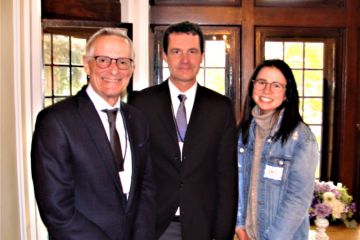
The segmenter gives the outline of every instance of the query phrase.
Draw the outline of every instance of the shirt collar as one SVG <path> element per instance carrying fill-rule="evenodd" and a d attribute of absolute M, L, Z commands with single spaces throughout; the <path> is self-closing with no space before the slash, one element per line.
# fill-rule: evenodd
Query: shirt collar
<path fill-rule="evenodd" d="M 175 98 L 177 101 L 175 102 L 178 102 L 178 97 L 179 94 L 183 94 L 186 95 L 187 99 L 188 102 L 192 102 L 194 101 L 197 88 L 198 84 L 197 83 L 193 84 L 193 86 L 186 91 L 185 92 L 181 92 L 170 80 L 168 80 L 169 88 L 172 101 L 173 101 L 173 103 Z"/>
<path fill-rule="evenodd" d="M 116 107 L 119 107 L 120 109 L 120 98 L 119 96 L 117 103 L 116 102 L 115 106 L 112 106 L 108 103 L 97 93 L 95 91 L 92 87 L 91 84 L 88 84 L 86 91 L 89 97 L 93 103 L 97 111 L 101 111 L 105 109 L 112 109 Z"/>

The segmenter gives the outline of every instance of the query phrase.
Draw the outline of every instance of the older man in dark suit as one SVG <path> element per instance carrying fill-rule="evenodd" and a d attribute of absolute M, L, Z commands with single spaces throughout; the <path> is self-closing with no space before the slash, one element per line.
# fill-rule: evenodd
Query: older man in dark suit
<path fill-rule="evenodd" d="M 196 78 L 204 52 L 204 39 L 202 31 L 198 25 L 188 22 L 184 22 L 170 26 L 165 32 L 163 44 L 163 58 L 168 64 L 170 72 L 170 78 L 158 86 L 154 86 L 133 94 L 129 98 L 129 102 L 144 112 L 150 122 L 151 142 L 151 154 L 154 165 L 154 175 L 157 188 L 156 200 L 157 204 L 156 237 L 162 240 L 169 240 L 178 239 L 189 240 L 232 239 L 234 234 L 237 199 L 236 129 L 231 101 L 226 97 L 197 84 Z"/>
<path fill-rule="evenodd" d="M 84 58 L 84 68 L 90 79 L 88 84 L 78 94 L 41 111 L 38 116 L 33 137 L 31 156 L 35 194 L 41 216 L 49 232 L 50 239 L 69 240 L 110 240 L 154 239 L 155 218 L 154 211 L 155 207 L 154 188 L 149 151 L 149 132 L 148 125 L 143 115 L 133 107 L 121 102 L 120 95 L 126 88 L 134 70 L 133 59 L 134 55 L 131 40 L 118 29 L 106 28 L 100 30 L 89 39 Z"/>

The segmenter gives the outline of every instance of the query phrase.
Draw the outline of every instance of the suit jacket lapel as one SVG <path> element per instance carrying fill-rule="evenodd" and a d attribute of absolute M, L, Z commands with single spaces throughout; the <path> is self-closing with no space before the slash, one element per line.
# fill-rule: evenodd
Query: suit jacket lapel
<path fill-rule="evenodd" d="M 132 158 L 132 172 L 130 189 L 128 199 L 127 209 L 129 209 L 133 198 L 136 184 L 137 180 L 138 170 L 139 165 L 138 156 L 135 150 L 134 152 L 134 147 L 137 144 L 135 139 L 134 138 L 135 131 L 133 123 L 132 116 L 126 104 L 121 103 L 121 108 L 122 114 L 124 121 L 125 126 L 127 130 L 127 133 L 130 145 L 130 149 Z"/>
<path fill-rule="evenodd" d="M 192 145 L 192 139 L 195 137 L 192 135 L 197 133 L 197 129 L 206 127 L 206 118 L 204 118 L 203 112 L 204 104 L 208 104 L 209 103 L 203 101 L 204 93 L 205 95 L 204 89 L 205 88 L 198 84 L 195 97 L 193 108 L 190 117 L 186 132 L 186 139 L 187 139 L 184 143 L 183 151 L 187 146 L 188 145 Z"/>
<path fill-rule="evenodd" d="M 84 87 L 78 94 L 79 112 L 83 119 L 84 124 L 88 130 L 89 135 L 93 141 L 94 145 L 98 150 L 102 159 L 117 188 L 122 195 L 123 193 L 119 177 L 118 172 L 117 172 L 110 145 L 100 118 L 93 104 L 85 91 L 86 87 Z"/>
<path fill-rule="evenodd" d="M 177 135 L 176 128 L 175 124 L 174 111 L 172 108 L 172 104 L 171 99 L 168 83 L 169 80 L 165 80 L 162 84 L 159 85 L 159 97 L 155 99 L 158 101 L 155 103 L 158 108 L 154 108 L 158 111 L 159 119 L 161 120 L 161 124 L 168 129 L 166 132 L 170 134 L 171 135 L 171 139 L 177 144 L 178 144 L 178 140 Z"/>
<path fill-rule="evenodd" d="M 192 125 L 194 125 L 197 121 L 198 118 L 201 117 L 201 113 L 202 107 L 201 109 L 202 100 L 203 94 L 204 96 L 203 88 L 202 86 L 198 84 L 195 96 L 193 108 L 192 112 L 190 116 L 189 122 L 187 128 L 186 134 L 191 133 Z"/>

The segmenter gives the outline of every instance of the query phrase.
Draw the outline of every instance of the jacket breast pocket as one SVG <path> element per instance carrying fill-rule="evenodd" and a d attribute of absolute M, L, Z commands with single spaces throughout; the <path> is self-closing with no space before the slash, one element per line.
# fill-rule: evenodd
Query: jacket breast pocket
<path fill-rule="evenodd" d="M 263 171 L 263 179 L 270 184 L 275 184 L 273 185 L 281 186 L 285 185 L 287 181 L 288 171 L 290 165 L 290 161 L 286 159 L 282 158 L 274 157 L 270 157 L 272 158 L 267 159 Z"/>

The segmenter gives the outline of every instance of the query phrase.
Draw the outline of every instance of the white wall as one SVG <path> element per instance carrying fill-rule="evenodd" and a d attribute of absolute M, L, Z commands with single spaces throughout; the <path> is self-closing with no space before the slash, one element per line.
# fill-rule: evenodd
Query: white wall
<path fill-rule="evenodd" d="M 15 24 L 13 20 L 14 13 L 13 8 L 15 4 L 13 1 L 0 0 L 0 27 L 1 31 L 0 50 L 0 137 L 0 239 L 20 239 L 21 232 L 19 227 L 20 223 L 19 211 L 18 190 L 17 167 L 16 138 L 15 94 L 14 89 L 15 81 L 14 64 L 16 56 L 14 56 L 14 29 L 11 27 Z"/>
<path fill-rule="evenodd" d="M 148 45 L 149 41 L 149 0 L 121 0 L 121 21 L 126 22 L 133 23 L 133 41 L 136 55 L 135 60 L 135 66 L 136 66 L 133 78 L 133 90 L 140 90 L 144 88 L 149 86 L 149 49 Z"/>

